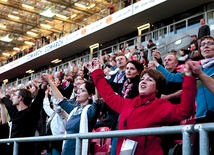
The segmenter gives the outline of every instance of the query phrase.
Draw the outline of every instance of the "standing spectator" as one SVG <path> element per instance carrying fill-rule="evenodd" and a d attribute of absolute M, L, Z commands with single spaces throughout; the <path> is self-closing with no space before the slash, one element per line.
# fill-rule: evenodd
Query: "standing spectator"
<path fill-rule="evenodd" d="M 167 82 L 166 87 L 164 90 L 162 96 L 161 94 L 161 98 L 164 98 L 171 102 L 173 104 L 180 104 L 181 100 L 182 86 L 182 82 Z M 170 148 L 173 148 L 175 144 L 174 145 L 174 141 L 181 138 L 179 134 L 173 134 L 173 136 L 171 135 L 164 135 L 164 140 L 163 138 L 162 145 L 161 143 L 164 153 L 164 154 L 168 154 Z M 176 56 L 174 54 L 170 54 L 166 56 L 164 60 L 164 65 L 165 69 L 172 73 L 177 73 L 177 72 L 176 68 L 178 64 L 178 60 Z M 176 121 L 178 122 L 169 123 L 168 125 L 172 126 L 173 125 L 179 125 L 180 123 L 180 121 Z"/>
<path fill-rule="evenodd" d="M 109 14 L 113 14 L 115 10 L 114 9 L 114 5 L 113 1 L 111 1 L 108 7 L 109 11 Z"/>
<path fill-rule="evenodd" d="M 65 124 L 67 120 L 67 113 L 65 113 L 64 109 L 63 111 L 59 105 L 56 105 L 56 100 L 51 92 L 49 88 L 48 88 L 45 93 L 45 96 L 43 104 L 43 108 L 48 116 L 49 116 L 49 119 L 47 121 L 46 127 L 47 126 L 51 127 L 50 128 L 49 134 L 54 135 L 63 135 L 65 131 Z M 58 140 L 60 141 L 51 141 L 49 145 L 48 144 L 47 155 L 60 155 L 62 150 L 62 140 Z M 51 105 L 49 99 L 49 94 L 51 94 L 51 99 L 53 103 L 53 108 L 51 108 Z"/>
<path fill-rule="evenodd" d="M 183 88 L 182 99 L 181 104 L 173 105 L 166 99 L 159 98 L 165 88 L 165 84 L 166 82 L 164 77 L 159 71 L 150 69 L 143 71 L 140 78 L 140 82 L 138 87 L 139 95 L 133 99 L 125 99 L 115 93 L 107 83 L 103 75 L 100 62 L 94 58 L 93 63 L 89 69 L 92 73 L 92 77 L 95 82 L 95 85 L 98 91 L 108 105 L 119 113 L 120 113 L 119 130 L 132 129 L 144 128 L 153 127 L 162 127 L 165 123 L 178 121 L 189 117 L 191 113 L 194 109 L 195 98 L 196 92 L 196 81 L 195 77 L 191 76 L 191 72 L 187 68 L 187 72 L 185 74 L 185 79 L 183 83 Z M 163 153 L 160 144 L 161 140 L 161 136 L 140 136 L 134 137 L 131 136 L 127 137 L 118 138 L 117 150 L 116 154 L 119 155 L 122 144 L 126 138 L 130 139 L 134 141 L 138 142 L 136 147 L 135 154 L 138 155 L 152 155 L 157 154 L 159 155 Z"/>
<path fill-rule="evenodd" d="M 45 74 L 45 79 L 49 84 L 53 93 L 55 98 L 56 98 L 57 102 L 61 107 L 63 109 L 69 114 L 68 119 L 65 126 L 66 133 L 70 134 L 79 133 L 86 133 L 92 131 L 96 122 L 99 111 L 99 105 L 92 103 L 92 95 L 95 94 L 95 88 L 92 81 L 87 81 L 81 85 L 77 91 L 77 97 L 76 99 L 77 105 L 73 104 L 74 102 L 71 103 L 63 97 L 63 96 L 54 84 L 50 79 L 48 74 Z M 65 140 L 64 147 L 63 145 L 62 155 L 75 155 L 76 144 L 76 140 L 72 139 L 73 140 Z M 83 140 L 82 145 L 82 154 L 87 154 L 88 152 L 88 140 Z"/>
<path fill-rule="evenodd" d="M 7 138 L 9 138 L 9 127 L 6 113 L 6 109 L 4 105 L 5 104 L 0 103 L 0 111 L 1 109 L 0 114 L 0 139 Z M 8 149 L 8 147 L 6 143 L 2 144 L 0 144 L 0 150 L 2 155 L 7 155 L 9 154 Z"/>
<path fill-rule="evenodd" d="M 201 18 L 203 19 L 200 19 L 200 22 L 201 26 L 198 31 L 198 39 L 201 39 L 203 36 L 210 35 L 210 30 L 209 26 L 205 24 L 205 19 Z"/>
<path fill-rule="evenodd" d="M 209 115 L 209 111 L 214 111 L 214 106 L 213 102 L 214 98 L 214 94 L 205 86 L 200 83 L 202 83 L 200 79 L 198 79 L 197 82 L 198 92 L 197 90 L 196 101 L 197 106 L 196 113 L 196 123 L 204 123 L 213 122 Z M 202 64 L 201 68 L 205 74 L 211 77 L 212 77 L 214 70 L 214 61 L 213 63 L 214 55 L 214 38 L 211 36 L 205 36 L 201 38 L 200 43 L 200 49 L 202 56 L 206 59 L 201 60 L 201 64 Z M 173 74 L 164 69 L 161 65 L 157 64 L 156 65 L 156 69 L 162 72 L 166 78 L 167 81 L 176 82 L 182 82 L 183 80 L 183 73 L 179 73 Z M 214 143 L 213 138 L 210 138 L 210 147 L 214 147 Z M 196 154 L 198 151 L 198 140 L 194 147 L 196 150 Z"/>
<path fill-rule="evenodd" d="M 43 100 L 45 95 L 45 91 L 47 83 L 43 81 L 41 85 L 37 95 L 33 102 L 32 101 L 31 91 L 25 89 L 21 89 L 17 90 L 14 94 L 11 95 L 11 100 L 7 97 L 0 93 L 0 98 L 2 102 L 6 107 L 12 121 L 11 138 L 26 137 L 30 137 L 35 136 L 35 132 L 37 127 L 37 125 L 42 107 Z M 33 155 L 35 152 L 35 144 L 26 142 L 24 143 L 20 143 L 19 146 L 18 155 Z M 11 152 L 13 150 L 12 146 L 11 148 Z"/>
<path fill-rule="evenodd" d="M 157 49 L 156 46 L 156 44 L 151 40 L 150 39 L 147 43 L 147 48 L 151 50 L 153 50 Z"/>

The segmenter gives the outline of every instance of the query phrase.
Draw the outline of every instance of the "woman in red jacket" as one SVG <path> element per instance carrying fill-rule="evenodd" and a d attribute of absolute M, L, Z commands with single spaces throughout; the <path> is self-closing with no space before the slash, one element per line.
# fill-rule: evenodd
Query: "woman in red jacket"
<path fill-rule="evenodd" d="M 165 87 L 166 81 L 164 76 L 160 72 L 156 70 L 150 69 L 143 71 L 140 77 L 140 82 L 138 87 L 139 95 L 133 99 L 125 99 L 114 93 L 114 92 L 105 80 L 103 72 L 101 65 L 98 59 L 93 59 L 92 62 L 87 64 L 87 66 L 91 74 L 96 87 L 101 96 L 110 107 L 117 112 L 120 113 L 119 130 L 132 129 L 143 128 L 156 127 L 160 127 L 164 125 L 168 122 L 175 122 L 186 119 L 191 115 L 194 110 L 196 91 L 196 81 L 195 77 L 191 76 L 191 72 L 187 66 L 186 70 L 183 84 L 182 88 L 183 90 L 181 98 L 181 104 L 175 105 L 171 104 L 167 99 L 159 98 L 161 94 Z M 163 153 L 162 149 L 160 145 L 161 140 L 161 136 L 139 136 L 137 137 L 129 137 L 129 139 L 133 140 L 138 142 L 136 150 L 134 155 L 162 155 Z M 117 146 L 117 155 L 119 155 L 122 144 L 125 138 L 119 138 Z"/>

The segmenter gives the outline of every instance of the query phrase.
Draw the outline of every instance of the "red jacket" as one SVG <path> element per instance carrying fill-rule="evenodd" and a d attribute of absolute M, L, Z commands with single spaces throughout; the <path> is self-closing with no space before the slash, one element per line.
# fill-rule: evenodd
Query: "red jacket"
<path fill-rule="evenodd" d="M 107 83 L 104 77 L 103 73 L 104 72 L 100 69 L 93 71 L 92 76 L 93 80 L 98 91 L 108 105 L 114 110 L 119 113 L 120 113 L 119 130 L 132 129 L 143 128 L 156 127 L 160 127 L 164 125 L 168 122 L 175 122 L 183 120 L 189 117 L 193 113 L 195 104 L 195 98 L 197 89 L 196 88 L 196 79 L 191 76 L 185 76 L 182 88 L 181 104 L 173 105 L 168 100 L 159 98 L 157 99 L 153 96 L 145 97 L 141 95 L 132 99 L 125 99 L 115 94 L 111 87 Z M 135 155 L 163 155 L 162 149 L 160 145 L 161 140 L 161 136 L 139 136 L 137 137 L 129 137 L 127 138 L 138 142 L 136 150 Z M 121 146 L 124 139 L 119 137 L 117 147 L 117 155 L 119 155 Z M 150 100 L 147 104 L 146 102 Z"/>

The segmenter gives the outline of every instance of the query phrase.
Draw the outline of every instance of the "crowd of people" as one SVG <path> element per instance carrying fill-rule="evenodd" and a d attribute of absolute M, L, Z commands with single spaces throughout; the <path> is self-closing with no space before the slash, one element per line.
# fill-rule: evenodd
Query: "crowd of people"
<path fill-rule="evenodd" d="M 189 47 L 198 51 L 192 50 L 192 53 L 186 53 L 186 49 L 180 49 L 181 56 L 178 58 L 176 51 L 172 51 L 162 60 L 161 52 L 157 48 L 154 42 L 149 39 L 147 48 L 152 50 L 152 61 L 147 61 L 148 50 L 138 43 L 133 49 L 129 49 L 128 43 L 114 54 L 109 55 L 105 52 L 99 59 L 95 58 L 90 62 L 79 63 L 79 67 L 74 64 L 70 64 L 70 70 L 61 70 L 56 74 L 52 73 L 50 68 L 49 73 L 41 73 L 40 79 L 36 78 L 24 84 L 1 91 L 0 95 L 1 121 L 0 126 L 1 138 L 9 138 L 26 137 L 50 135 L 60 135 L 78 133 L 87 133 L 100 127 L 108 127 L 112 130 L 121 130 L 154 127 L 159 127 L 167 125 L 178 125 L 191 119 L 198 123 L 203 123 L 212 122 L 214 117 L 214 105 L 211 103 L 214 98 L 213 76 L 214 44 L 214 38 L 208 34 L 195 41 L 195 47 Z M 158 155 L 168 154 L 170 147 L 173 147 L 175 139 L 164 136 L 140 136 L 136 137 L 112 138 L 111 155 L 119 155 L 122 145 L 127 139 L 132 140 L 138 143 L 134 154 L 138 155 L 144 154 L 149 155 L 159 154 Z M 49 155 L 68 155 L 75 154 L 75 140 L 67 140 L 63 141 L 44 142 L 34 143 L 19 143 L 18 155 L 40 155 L 41 153 Z M 88 140 L 83 140 L 82 145 L 82 155 L 93 153 Z M 5 154 L 12 154 L 13 148 L 13 144 L 0 144 L 0 149 Z M 198 135 L 196 134 L 193 142 L 194 154 L 198 154 Z M 210 135 L 210 146 L 213 146 L 213 139 Z M 180 64 L 185 65 L 182 70 L 178 69 Z M 172 136 L 175 138 L 181 138 L 178 136 Z"/>

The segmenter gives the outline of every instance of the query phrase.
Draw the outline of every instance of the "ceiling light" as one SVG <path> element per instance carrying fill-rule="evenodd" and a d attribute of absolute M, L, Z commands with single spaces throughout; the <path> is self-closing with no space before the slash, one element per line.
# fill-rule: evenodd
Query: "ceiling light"
<path fill-rule="evenodd" d="M 141 26 L 137 27 L 137 29 L 142 31 L 143 30 L 150 28 L 150 23 L 146 23 L 148 24 L 145 24 Z"/>
<path fill-rule="evenodd" d="M 99 47 L 99 43 L 95 43 L 97 44 L 94 44 L 88 47 L 91 49 L 94 49 Z"/>
<path fill-rule="evenodd" d="M 3 52 L 2 55 L 6 56 L 10 56 L 10 54 L 8 53 Z"/>
<path fill-rule="evenodd" d="M 57 59 L 54 60 L 50 62 L 52 63 L 56 63 L 54 64 L 61 62 L 63 60 Z"/>
<path fill-rule="evenodd" d="M 28 70 L 27 69 L 26 73 L 30 74 L 34 72 L 34 70 L 30 70 L 32 69 Z"/>
<path fill-rule="evenodd" d="M 76 17 L 78 15 L 76 14 L 72 14 L 74 15 L 70 16 L 71 19 Z"/>
<path fill-rule="evenodd" d="M 6 26 L 1 24 L 0 24 L 0 28 L 4 28 L 5 30 Z"/>
<path fill-rule="evenodd" d="M 6 84 L 8 81 L 8 79 L 6 79 L 2 81 L 4 82 L 2 83 Z"/>
<path fill-rule="evenodd" d="M 14 39 L 10 38 L 9 37 L 10 34 L 5 35 L 7 36 L 1 37 L 0 38 L 1 41 L 10 42 Z"/>
<path fill-rule="evenodd" d="M 56 14 L 57 17 L 65 19 L 68 17 L 65 16 L 60 14 Z"/>
<path fill-rule="evenodd" d="M 34 43 L 29 41 L 25 41 L 24 43 L 30 45 L 34 45 Z"/>
<path fill-rule="evenodd" d="M 44 24 L 40 24 L 40 26 L 50 29 L 52 27 L 50 25 Z"/>
<path fill-rule="evenodd" d="M 91 9 L 91 8 L 95 7 L 96 4 L 91 4 L 91 5 L 87 7 L 87 9 Z"/>
<path fill-rule="evenodd" d="M 0 1 L 6 2 L 9 0 L 2 0 Z"/>
<path fill-rule="evenodd" d="M 12 49 L 19 51 L 20 49 L 21 48 L 15 47 Z"/>
<path fill-rule="evenodd" d="M 8 17 L 14 19 L 18 20 L 19 18 L 20 17 L 16 16 L 9 14 Z"/>
<path fill-rule="evenodd" d="M 33 10 L 35 8 L 33 6 L 25 5 L 27 4 L 22 4 L 22 7 Z"/>
<path fill-rule="evenodd" d="M 39 35 L 35 33 L 30 31 L 27 31 L 27 34 L 35 36 Z"/>
<path fill-rule="evenodd" d="M 74 5 L 81 8 L 86 9 L 86 6 L 84 5 L 79 3 L 75 3 Z"/>
<path fill-rule="evenodd" d="M 47 9 L 49 10 L 44 11 L 41 13 L 40 14 L 40 15 L 51 18 L 56 14 L 52 12 L 51 8 Z"/>

